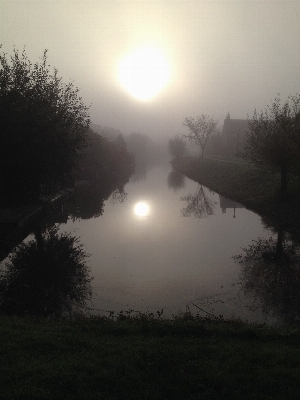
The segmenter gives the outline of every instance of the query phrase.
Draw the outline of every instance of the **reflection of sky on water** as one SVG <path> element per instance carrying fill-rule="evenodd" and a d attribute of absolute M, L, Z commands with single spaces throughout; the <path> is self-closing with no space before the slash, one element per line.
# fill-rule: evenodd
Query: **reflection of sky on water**
<path fill-rule="evenodd" d="M 190 303 L 201 305 L 208 298 L 228 293 L 227 299 L 233 297 L 237 287 L 232 285 L 239 282 L 239 266 L 233 262 L 232 256 L 240 253 L 240 249 L 258 237 L 269 237 L 269 232 L 262 227 L 260 217 L 243 208 L 233 209 L 227 207 L 226 214 L 220 207 L 220 196 L 204 187 L 204 193 L 214 205 L 213 215 L 209 215 L 204 218 L 184 217 L 181 212 L 184 206 L 183 197 L 197 192 L 198 184 L 186 178 L 185 184 L 175 190 L 168 186 L 169 168 L 157 167 L 148 172 L 146 180 L 135 182 L 133 178 L 124 188 L 128 194 L 127 200 L 123 203 L 112 204 L 109 200 L 105 202 L 104 214 L 98 218 L 73 222 L 69 220 L 67 224 L 60 226 L 62 230 L 76 231 L 85 245 L 86 251 L 91 254 L 90 263 L 92 269 L 94 293 L 94 307 L 103 310 L 120 310 L 129 308 L 142 311 L 155 311 L 163 308 L 166 314 L 176 313 Z M 240 299 L 236 299 L 238 308 L 233 308 L 234 300 L 224 305 L 221 301 L 214 305 L 221 311 L 212 310 L 218 314 L 242 316 L 248 318 L 240 306 Z M 140 208 L 146 215 L 136 216 L 135 206 L 144 202 Z"/>

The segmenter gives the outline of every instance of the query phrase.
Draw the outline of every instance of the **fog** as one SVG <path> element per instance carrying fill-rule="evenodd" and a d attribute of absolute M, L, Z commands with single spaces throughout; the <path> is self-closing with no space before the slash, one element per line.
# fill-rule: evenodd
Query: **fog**
<path fill-rule="evenodd" d="M 85 104 L 90 105 L 92 123 L 119 129 L 126 134 L 133 132 L 141 132 L 153 138 L 173 136 L 186 130 L 181 124 L 185 117 L 208 114 L 219 120 L 221 124 L 229 111 L 232 118 L 245 119 L 253 114 L 254 108 L 265 109 L 279 92 L 284 101 L 289 94 L 299 93 L 300 41 L 300 1 L 169 1 L 165 0 L 155 1 L 16 1 L 2 0 L 0 4 L 1 10 L 0 41 L 4 52 L 12 54 L 14 45 L 20 52 L 26 45 L 26 52 L 32 62 L 38 61 L 44 50 L 48 48 L 48 61 L 51 67 L 56 67 L 64 82 L 73 81 L 78 88 Z M 126 91 L 118 80 L 118 67 L 126 55 L 135 49 L 151 46 L 162 52 L 167 60 L 170 69 L 168 82 L 162 90 L 149 100 L 139 100 Z"/>

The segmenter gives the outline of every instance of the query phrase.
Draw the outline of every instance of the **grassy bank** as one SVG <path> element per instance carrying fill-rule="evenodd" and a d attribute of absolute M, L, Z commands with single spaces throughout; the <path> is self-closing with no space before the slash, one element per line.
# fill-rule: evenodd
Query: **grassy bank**
<path fill-rule="evenodd" d="M 282 228 L 295 234 L 299 234 L 300 218 L 300 182 L 298 178 L 291 177 L 289 183 L 289 189 L 286 197 L 283 202 L 279 194 L 280 182 L 280 175 L 244 162 L 237 162 L 234 160 L 221 160 L 205 158 L 201 159 L 194 157 L 187 157 L 173 163 L 173 167 L 190 178 L 206 186 L 224 196 L 242 204 L 246 207 L 270 219 L 271 224 Z"/>
<path fill-rule="evenodd" d="M 186 318 L 171 320 L 158 320 L 143 316 L 136 319 L 114 321 L 101 318 L 80 318 L 69 321 L 40 320 L 0 317 L 1 353 L 1 372 L 0 399 L 176 399 L 240 399 L 296 399 L 300 393 L 300 329 L 286 331 L 234 322 L 214 321 Z"/>

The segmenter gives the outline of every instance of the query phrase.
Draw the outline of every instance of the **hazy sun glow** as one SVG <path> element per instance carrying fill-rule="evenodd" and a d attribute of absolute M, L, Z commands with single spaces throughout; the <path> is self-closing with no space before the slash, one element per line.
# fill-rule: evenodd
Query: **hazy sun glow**
<path fill-rule="evenodd" d="M 155 96 L 161 90 L 166 86 L 170 78 L 170 68 L 168 62 L 161 51 L 157 49 L 149 47 L 142 47 L 133 51 L 122 60 L 119 66 L 118 77 L 121 84 L 131 95 L 140 100 L 149 100 Z"/>
<path fill-rule="evenodd" d="M 145 202 L 141 202 L 143 201 L 136 203 L 134 207 L 134 214 L 141 217 L 146 216 L 149 214 L 149 205 Z"/>

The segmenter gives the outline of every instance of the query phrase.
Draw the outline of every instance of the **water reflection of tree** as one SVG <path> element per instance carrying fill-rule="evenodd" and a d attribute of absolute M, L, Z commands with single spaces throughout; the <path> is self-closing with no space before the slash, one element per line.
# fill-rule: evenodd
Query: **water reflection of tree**
<path fill-rule="evenodd" d="M 242 265 L 242 279 L 243 285 L 246 295 L 250 296 L 255 303 L 259 302 L 265 314 L 273 316 L 277 318 L 282 322 L 288 324 L 292 324 L 300 318 L 300 246 L 292 242 L 289 237 L 284 235 L 283 231 L 279 231 L 276 241 L 272 237 L 268 240 L 259 238 L 251 244 L 248 248 L 243 249 L 244 253 L 233 258 Z"/>
<path fill-rule="evenodd" d="M 85 263 L 87 255 L 79 243 L 77 238 L 65 233 L 59 235 L 56 228 L 52 228 L 45 233 L 37 235 L 37 239 L 21 244 L 13 250 L 0 275 L 0 311 L 7 314 L 46 316 L 61 315 L 66 312 L 70 312 L 75 309 L 80 309 L 91 296 L 91 288 L 90 283 L 92 279 L 89 275 L 90 269 Z"/>
<path fill-rule="evenodd" d="M 131 177 L 131 182 L 133 182 L 138 183 L 138 182 L 146 180 L 147 176 L 147 173 L 151 170 L 153 166 L 147 165 L 141 162 L 137 163 L 136 161 L 135 167 L 135 171 L 133 175 Z"/>
<path fill-rule="evenodd" d="M 102 215 L 104 211 L 104 206 L 105 200 L 108 200 L 112 195 L 112 202 L 125 202 L 127 195 L 124 189 L 124 183 L 116 188 L 116 185 L 111 186 L 107 186 L 94 184 L 78 190 L 74 197 L 68 202 L 66 208 L 68 213 L 74 220 L 79 218 L 84 219 L 96 218 Z"/>
<path fill-rule="evenodd" d="M 202 185 L 199 185 L 197 191 L 194 195 L 189 194 L 189 195 L 181 198 L 182 201 L 186 201 L 187 203 L 186 207 L 181 210 L 182 216 L 187 217 L 193 216 L 196 218 L 204 218 L 214 213 L 213 211 L 214 205 L 212 200 L 207 197 L 203 188 Z"/>
<path fill-rule="evenodd" d="M 185 186 L 185 175 L 184 175 L 179 172 L 175 170 L 173 170 L 169 173 L 168 178 L 168 186 L 169 188 L 174 190 L 175 191 L 181 188 L 184 188 Z"/>

